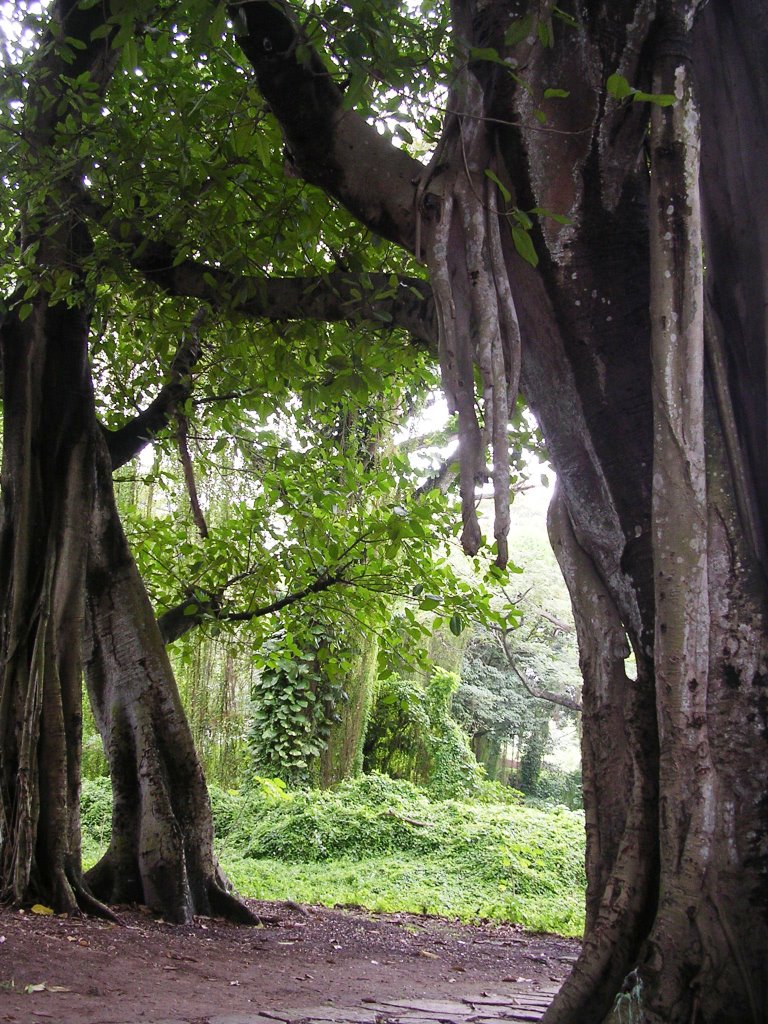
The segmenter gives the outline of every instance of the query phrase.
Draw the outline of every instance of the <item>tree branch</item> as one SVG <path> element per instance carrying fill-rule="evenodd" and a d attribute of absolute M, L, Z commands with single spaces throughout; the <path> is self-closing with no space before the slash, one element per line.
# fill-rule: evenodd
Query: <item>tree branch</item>
<path fill-rule="evenodd" d="M 194 522 L 202 539 L 206 539 L 209 534 L 207 523 L 200 505 L 192 459 L 188 443 L 188 422 L 186 416 L 179 412 L 177 416 L 177 424 L 176 437 L 181 464 Z"/>
<path fill-rule="evenodd" d="M 82 214 L 105 231 L 118 246 L 128 264 L 169 295 L 194 298 L 218 310 L 269 321 L 313 320 L 331 322 L 371 323 L 377 326 L 405 329 L 417 340 L 432 348 L 437 344 L 430 284 L 418 277 L 400 277 L 394 286 L 388 273 L 356 274 L 340 271 L 322 275 L 294 277 L 261 277 L 235 274 L 225 269 L 190 259 L 179 260 L 179 249 L 168 242 L 149 238 L 128 221 L 112 216 L 109 210 L 91 195 L 78 190 L 71 197 Z"/>
<path fill-rule="evenodd" d="M 170 644 L 184 635 L 207 618 L 230 622 L 245 622 L 271 614 L 298 602 L 311 595 L 323 592 L 334 586 L 348 583 L 343 574 L 349 566 L 345 565 L 334 573 L 323 573 L 312 583 L 302 589 L 288 594 L 270 603 L 247 611 L 237 612 L 228 611 L 220 607 L 218 595 L 214 596 L 207 602 L 201 604 L 190 598 L 182 602 L 160 615 L 157 620 L 164 643 Z M 190 603 L 197 603 L 197 611 L 185 615 L 184 609 L 189 607 Z"/>
<path fill-rule="evenodd" d="M 201 355 L 199 328 L 202 311 L 197 312 L 188 331 L 184 332 L 178 346 L 171 365 L 169 379 L 148 407 L 131 420 L 115 431 L 104 430 L 113 470 L 120 468 L 141 452 L 159 431 L 165 427 L 179 405 L 189 397 L 192 387 L 191 372 Z"/>
<path fill-rule="evenodd" d="M 252 0 L 248 3 L 229 6 L 239 45 L 255 70 L 259 88 L 281 125 L 294 164 L 303 178 L 339 200 L 353 215 L 373 231 L 413 252 L 415 244 L 416 185 L 424 169 L 422 164 L 392 144 L 354 110 L 345 108 L 342 90 L 337 86 L 317 52 L 309 43 L 294 13 L 284 0 Z"/>
<path fill-rule="evenodd" d="M 532 687 L 524 675 L 517 667 L 508 643 L 507 631 L 499 629 L 498 634 L 504 654 L 509 665 L 528 694 L 533 698 L 544 700 L 578 713 L 582 713 L 582 706 L 581 702 L 553 692 Z"/>
<path fill-rule="evenodd" d="M 414 497 L 419 498 L 437 489 L 443 494 L 447 492 L 458 476 L 459 453 L 457 447 L 439 466 L 435 473 L 431 474 L 414 492 Z"/>

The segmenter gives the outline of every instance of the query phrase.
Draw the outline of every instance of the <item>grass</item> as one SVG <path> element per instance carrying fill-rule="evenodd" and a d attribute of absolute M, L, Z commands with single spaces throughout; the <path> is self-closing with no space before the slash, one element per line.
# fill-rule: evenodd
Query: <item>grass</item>
<path fill-rule="evenodd" d="M 531 929 L 575 936 L 582 934 L 584 919 L 584 816 L 564 808 L 544 809 L 521 806 L 498 787 L 488 786 L 484 799 L 434 801 L 413 785 L 374 775 L 346 782 L 332 791 L 287 792 L 271 784 L 257 785 L 248 794 L 212 790 L 218 854 L 225 870 L 241 894 L 260 899 L 291 899 L 299 902 L 359 906 L 374 910 L 438 914 L 461 919 L 511 921 Z M 83 796 L 84 848 L 93 860 L 107 838 L 109 794 L 101 783 L 86 783 Z"/>

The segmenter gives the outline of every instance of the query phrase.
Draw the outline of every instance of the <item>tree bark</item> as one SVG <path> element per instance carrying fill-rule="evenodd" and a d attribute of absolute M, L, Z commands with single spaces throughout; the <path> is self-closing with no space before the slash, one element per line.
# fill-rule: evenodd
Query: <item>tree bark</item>
<path fill-rule="evenodd" d="M 94 716 L 107 752 L 113 789 L 112 835 L 108 852 L 88 874 L 89 887 L 107 902 L 141 902 L 172 922 L 190 922 L 195 914 L 220 914 L 245 923 L 255 923 L 256 917 L 233 895 L 214 854 L 211 809 L 202 770 L 155 617 L 122 530 L 114 500 L 109 456 L 103 443 L 98 448 L 94 513 L 88 554 L 86 611 L 85 674 Z"/>
<path fill-rule="evenodd" d="M 0 533 L 0 616 L 3 665 L 0 688 L 0 893 L 18 904 L 35 898 L 63 912 L 89 902 L 81 880 L 79 805 L 82 700 L 79 637 L 82 627 L 86 531 L 93 491 L 92 458 L 93 403 L 86 359 L 87 319 L 78 307 L 51 306 L 41 297 L 23 323 L 14 313 L 5 322 L 2 334 L 4 430 L 2 485 L 2 529 Z"/>
<path fill-rule="evenodd" d="M 20 283 L 2 324 L 3 412 L 2 520 L 0 535 L 0 897 L 17 903 L 38 899 L 68 913 L 79 907 L 98 909 L 81 880 L 79 805 L 82 715 L 80 639 L 83 619 L 83 592 L 87 536 L 94 484 L 92 452 L 95 418 L 87 349 L 91 301 L 81 267 L 91 248 L 88 232 L 58 200 L 62 178 L 78 173 L 74 160 L 59 151 L 56 130 L 66 120 L 76 125 L 109 82 L 118 53 L 109 46 L 114 29 L 94 40 L 103 19 L 101 9 L 84 10 L 72 0 L 56 0 L 50 7 L 51 28 L 41 40 L 30 67 L 23 133 L 16 158 L 27 189 L 20 192 L 19 246 L 35 264 L 20 273 Z M 58 273 L 71 280 L 71 294 L 64 300 L 51 301 L 51 287 Z M 88 97 L 77 85 L 83 75 L 90 81 Z"/>
<path fill-rule="evenodd" d="M 578 541 L 559 486 L 549 508 L 548 525 L 551 542 L 570 593 L 578 637 L 582 678 L 582 769 L 588 866 L 585 939 L 581 954 L 559 997 L 557 1013 L 550 1013 L 552 1021 L 601 1020 L 605 1008 L 624 983 L 628 964 L 638 957 L 642 937 L 651 923 L 658 895 L 657 754 L 656 719 L 651 690 L 643 679 L 654 667 L 646 660 L 638 666 L 638 680 L 628 679 L 624 663 L 630 652 L 626 632 L 614 600 L 597 571 L 594 562 Z"/>

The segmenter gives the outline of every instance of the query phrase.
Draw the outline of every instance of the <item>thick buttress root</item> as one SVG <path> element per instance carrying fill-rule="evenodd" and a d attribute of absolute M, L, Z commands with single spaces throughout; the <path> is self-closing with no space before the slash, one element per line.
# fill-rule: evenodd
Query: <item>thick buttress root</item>
<path fill-rule="evenodd" d="M 470 68 L 463 68 L 449 101 L 449 113 L 441 143 L 418 188 L 419 216 L 430 217 L 424 232 L 425 253 L 437 309 L 441 377 L 451 413 L 458 412 L 460 479 L 463 524 L 462 543 L 468 554 L 476 553 L 482 541 L 475 500 L 475 486 L 489 476 L 485 463 L 486 448 L 492 446 L 497 564 L 505 567 L 508 557 L 510 467 L 507 425 L 516 401 L 520 369 L 520 333 L 505 262 L 500 231 L 496 186 L 486 171 L 494 168 L 493 148 L 483 118 L 483 90 Z M 477 365 L 482 383 L 482 427 L 477 417 L 474 372 Z M 421 228 L 417 244 L 421 249 Z"/>
<path fill-rule="evenodd" d="M 228 881 L 217 864 L 212 873 L 193 891 L 188 887 L 180 894 L 175 886 L 159 903 L 156 898 L 144 897 L 143 874 L 138 855 L 134 857 L 130 870 L 125 872 L 125 858 L 110 847 L 100 861 L 87 873 L 88 886 L 107 903 L 116 904 L 131 903 L 145 905 L 168 921 L 174 923 L 190 923 L 195 916 L 211 917 L 218 916 L 239 924 L 255 925 L 260 923 L 260 919 L 231 889 Z M 184 877 L 188 872 L 177 866 L 176 872 Z M 84 906 L 84 912 L 93 912 Z M 107 908 L 107 915 L 114 916 Z M 93 899 L 98 906 L 104 905 Z M 152 892 L 158 892 L 153 885 Z"/>
<path fill-rule="evenodd" d="M 113 790 L 112 839 L 106 855 L 87 875 L 88 886 L 97 897 L 111 903 L 142 903 L 172 922 L 190 922 L 195 915 L 221 914 L 236 921 L 256 923 L 258 919 L 233 894 L 214 854 L 211 806 L 202 770 L 155 617 L 126 541 L 114 502 L 109 457 L 102 444 L 97 455 L 97 482 L 87 570 L 85 673 L 91 705 L 107 753 Z"/>

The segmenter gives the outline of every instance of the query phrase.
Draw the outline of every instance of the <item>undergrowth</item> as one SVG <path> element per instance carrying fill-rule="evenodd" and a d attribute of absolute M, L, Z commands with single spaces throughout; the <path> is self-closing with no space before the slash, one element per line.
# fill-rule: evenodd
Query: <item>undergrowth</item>
<path fill-rule="evenodd" d="M 344 783 L 330 791 L 290 791 L 270 780 L 257 780 L 247 793 L 211 789 L 219 858 L 237 889 L 245 896 L 332 905 L 356 905 L 375 910 L 439 914 L 469 921 L 483 919 L 517 922 L 529 929 L 579 936 L 584 926 L 584 817 L 564 808 L 538 809 L 522 805 L 509 791 L 491 784 L 471 800 L 433 800 L 411 783 L 371 774 Z M 108 838 L 110 806 L 108 782 L 85 782 L 82 812 L 85 857 L 93 861 Z"/>

